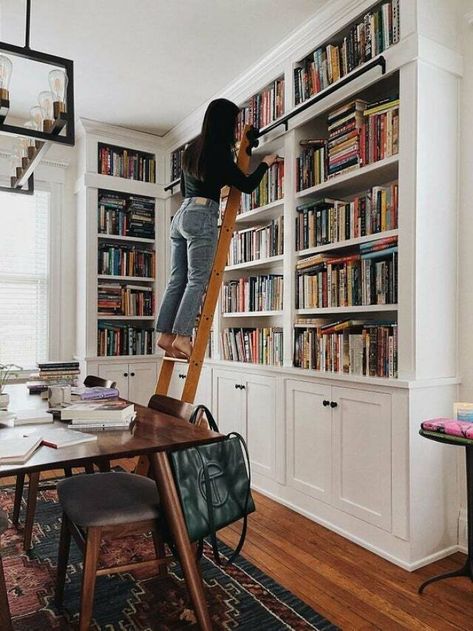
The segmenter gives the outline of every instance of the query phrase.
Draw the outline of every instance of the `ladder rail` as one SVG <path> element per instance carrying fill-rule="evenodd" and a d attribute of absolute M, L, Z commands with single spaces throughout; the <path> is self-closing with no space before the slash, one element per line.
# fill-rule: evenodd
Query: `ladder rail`
<path fill-rule="evenodd" d="M 227 261 L 229 249 L 235 226 L 235 222 L 241 199 L 241 191 L 231 186 L 227 201 L 223 219 L 220 229 L 218 241 L 210 276 L 193 346 L 193 350 L 189 360 L 189 366 L 180 400 L 190 403 L 194 401 L 203 365 L 209 337 L 223 279 L 223 274 Z M 246 124 L 238 152 L 237 165 L 246 175 L 248 171 L 250 162 L 251 134 L 252 126 Z M 162 364 L 156 388 L 156 394 L 167 394 L 172 376 L 174 363 L 169 357 Z"/>

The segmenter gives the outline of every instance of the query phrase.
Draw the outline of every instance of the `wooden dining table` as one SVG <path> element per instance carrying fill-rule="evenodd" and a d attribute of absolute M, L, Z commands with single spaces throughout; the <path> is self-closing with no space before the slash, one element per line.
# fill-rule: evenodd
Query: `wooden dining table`
<path fill-rule="evenodd" d="M 97 440 L 72 446 L 55 449 L 42 445 L 25 464 L 0 464 L 0 476 L 14 476 L 20 473 L 26 473 L 36 487 L 41 472 L 69 467 L 83 467 L 93 462 L 99 465 L 114 460 L 144 456 L 148 458 L 153 475 L 156 482 L 161 503 L 170 533 L 173 537 L 182 569 L 200 628 L 206 631 L 212 628 L 199 567 L 194 548 L 189 539 L 183 514 L 168 455 L 172 451 L 201 444 L 222 440 L 222 435 L 135 403 L 136 421 L 131 431 L 97 431 Z M 48 404 L 37 395 L 29 395 L 25 385 L 9 385 L 10 402 L 9 410 L 32 408 L 36 410 L 48 408 Z M 5 439 L 19 430 L 52 427 L 48 425 L 31 425 L 13 428 L 0 425 L 0 440 Z M 53 425 L 64 426 L 60 421 L 55 421 Z"/>

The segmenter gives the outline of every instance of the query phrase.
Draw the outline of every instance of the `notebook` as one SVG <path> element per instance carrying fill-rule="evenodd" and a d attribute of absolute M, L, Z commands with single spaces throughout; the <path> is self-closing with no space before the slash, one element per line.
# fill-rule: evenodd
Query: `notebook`
<path fill-rule="evenodd" d="M 34 432 L 29 434 L 18 433 L 15 437 L 0 440 L 0 464 L 21 464 L 25 463 L 42 443 L 42 434 Z"/>
<path fill-rule="evenodd" d="M 47 428 L 42 431 L 42 443 L 47 446 L 54 448 L 66 447 L 97 440 L 97 435 L 89 434 L 78 431 L 74 431 L 67 428 L 55 427 L 53 428 Z"/>

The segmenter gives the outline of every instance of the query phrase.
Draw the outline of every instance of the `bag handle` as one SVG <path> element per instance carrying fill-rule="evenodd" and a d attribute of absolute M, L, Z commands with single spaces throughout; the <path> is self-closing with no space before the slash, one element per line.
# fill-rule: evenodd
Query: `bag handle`
<path fill-rule="evenodd" d="M 189 420 L 190 423 L 195 425 L 199 419 L 202 412 L 206 415 L 209 426 L 212 431 L 219 432 L 218 426 L 210 410 L 203 404 L 198 404 L 195 408 Z"/>
<path fill-rule="evenodd" d="M 202 463 L 206 493 L 206 500 L 209 524 L 209 535 L 211 542 L 214 558 L 217 564 L 221 567 L 222 561 L 219 553 L 214 518 L 210 479 L 208 471 L 208 466 L 198 448 L 196 446 L 196 450 Z M 238 440 L 243 449 L 247 463 L 248 479 L 248 486 L 245 501 L 242 530 L 239 541 L 234 551 L 224 565 L 228 565 L 232 563 L 239 554 L 246 538 L 248 521 L 248 505 L 251 492 L 251 479 L 249 455 L 246 444 L 242 436 L 236 432 L 231 432 L 226 437 L 227 441 L 231 436 L 235 436 Z"/>

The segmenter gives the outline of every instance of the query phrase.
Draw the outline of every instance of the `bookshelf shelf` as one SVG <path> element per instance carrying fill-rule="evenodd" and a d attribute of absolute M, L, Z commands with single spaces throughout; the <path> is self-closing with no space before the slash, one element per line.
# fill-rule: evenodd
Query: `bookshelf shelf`
<path fill-rule="evenodd" d="M 399 309 L 397 304 L 390 304 L 388 305 L 368 305 L 344 307 L 330 307 L 318 308 L 296 309 L 295 312 L 298 315 L 317 315 L 349 313 L 361 313 L 384 312 L 395 312 Z"/>
<path fill-rule="evenodd" d="M 236 219 L 236 223 L 258 223 L 261 221 L 265 221 L 269 219 L 274 219 L 279 214 L 281 214 L 281 210 L 284 205 L 284 198 L 282 198 L 265 205 L 243 213 L 239 214 Z"/>
<path fill-rule="evenodd" d="M 309 196 L 315 196 L 321 194 L 328 194 L 334 192 L 340 196 L 345 196 L 368 189 L 376 182 L 376 184 L 383 184 L 398 178 L 398 172 L 399 154 L 387 158 L 367 165 L 360 168 L 332 178 L 318 185 L 296 192 L 295 196 L 297 200 Z"/>
<path fill-rule="evenodd" d="M 246 312 L 226 312 L 222 313 L 222 317 L 226 318 L 259 317 L 265 317 L 282 316 L 284 312 L 281 310 L 276 311 L 256 311 L 250 312 L 252 311 Z"/>
<path fill-rule="evenodd" d="M 369 243 L 391 237 L 398 236 L 399 233 L 398 228 L 394 230 L 386 231 L 352 239 L 306 249 L 297 251 L 296 252 L 296 257 L 303 257 L 329 251 L 338 250 L 355 247 L 365 243 Z"/>
<path fill-rule="evenodd" d="M 107 275 L 99 274 L 96 279 L 102 280 L 106 280 L 129 281 L 153 282 L 154 282 L 155 278 L 151 277 L 129 276 L 125 276 Z"/>
<path fill-rule="evenodd" d="M 111 321 L 140 321 L 147 320 L 152 321 L 156 319 L 156 316 L 134 316 L 118 315 L 114 315 L 98 314 L 97 317 L 98 320 Z"/>
<path fill-rule="evenodd" d="M 284 255 L 276 255 L 278 256 L 269 257 L 248 262 L 238 264 L 226 267 L 224 271 L 233 271 L 245 269 L 260 268 L 270 266 L 276 263 L 281 263 L 284 259 Z"/>
<path fill-rule="evenodd" d="M 97 236 L 98 239 L 119 241 L 140 243 L 155 244 L 155 240 L 141 237 L 132 237 L 120 235 L 107 234 L 103 233 L 98 233 Z"/>
<path fill-rule="evenodd" d="M 156 198 L 161 198 L 165 197 L 164 190 L 162 186 L 158 184 L 117 177 L 96 173 L 87 172 L 84 176 L 83 183 L 88 187 L 113 191 L 136 195 L 141 195 Z"/>

